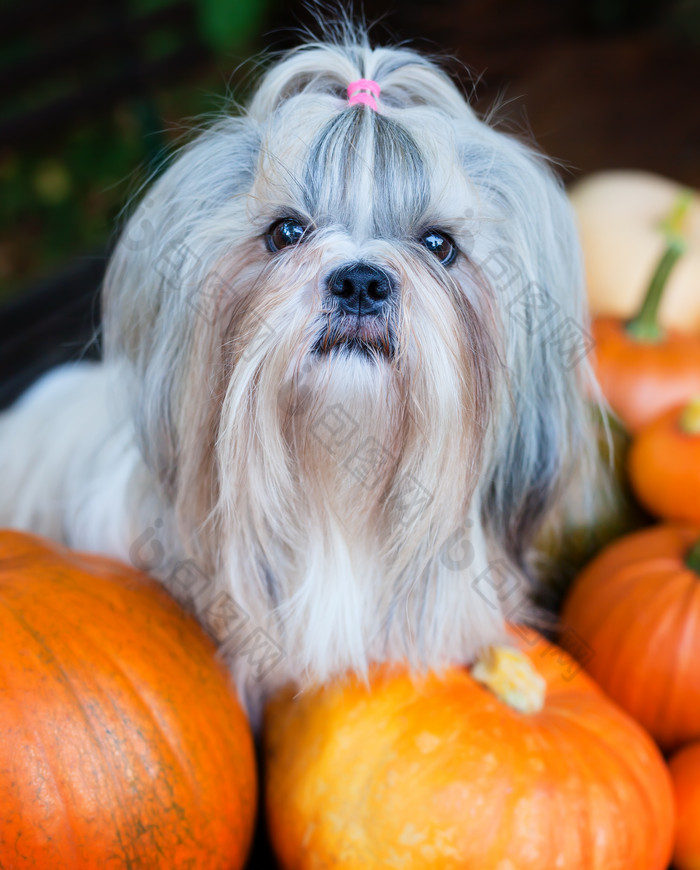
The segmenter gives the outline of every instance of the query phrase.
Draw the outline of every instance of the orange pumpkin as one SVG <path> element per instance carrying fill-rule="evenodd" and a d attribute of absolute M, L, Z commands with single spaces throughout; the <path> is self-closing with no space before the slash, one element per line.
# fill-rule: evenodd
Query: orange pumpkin
<path fill-rule="evenodd" d="M 669 766 L 673 782 L 677 811 L 677 822 L 674 855 L 674 867 L 678 870 L 700 870 L 700 741 L 683 748 L 670 759 Z"/>
<path fill-rule="evenodd" d="M 700 397 L 686 405 L 675 408 L 658 418 L 642 430 L 633 442 L 628 455 L 628 466 L 631 483 L 639 500 L 650 512 L 666 519 L 687 521 L 700 525 Z"/>
<path fill-rule="evenodd" d="M 8 531 L 0 532 L 0 865 L 17 870 L 152 870 L 190 867 L 234 870 L 243 866 L 252 834 L 256 802 L 255 763 L 251 733 L 227 673 L 215 657 L 215 648 L 194 621 L 155 582 L 133 569 L 104 558 L 75 553 L 32 536 Z"/>
<path fill-rule="evenodd" d="M 574 582 L 564 606 L 561 617 L 563 646 L 581 644 L 589 653 L 586 670 L 613 699 L 640 722 L 664 748 L 670 749 L 700 736 L 700 564 L 699 528 L 663 525 L 626 536 L 610 545 L 589 564 Z"/>
<path fill-rule="evenodd" d="M 329 867 L 352 870 L 392 867 L 444 870 L 552 870 L 664 870 L 670 858 L 674 815 L 669 775 L 655 745 L 640 727 L 613 705 L 567 655 L 532 632 L 523 630 L 519 644 L 529 653 L 547 688 L 540 712 L 518 712 L 483 686 L 464 667 L 451 667 L 441 675 L 412 676 L 401 666 L 374 667 L 368 685 L 354 676 L 297 696 L 292 688 L 273 700 L 265 716 L 266 798 L 269 833 L 283 870 Z"/>
<path fill-rule="evenodd" d="M 591 330 L 595 345 L 595 357 L 594 366 L 601 389 L 610 406 L 630 434 L 638 433 L 644 426 L 669 409 L 687 401 L 700 392 L 700 337 L 667 331 L 660 340 L 641 341 L 630 334 L 625 322 L 611 318 L 598 318 L 593 321 Z"/>
<path fill-rule="evenodd" d="M 591 328 L 595 346 L 594 366 L 602 391 L 610 406 L 630 433 L 636 433 L 646 424 L 667 410 L 700 394 L 700 336 L 662 329 L 657 323 L 657 314 L 667 280 L 675 264 L 685 250 L 686 242 L 681 233 L 681 227 L 691 201 L 689 195 L 683 195 L 666 223 L 667 247 L 652 278 L 640 312 L 630 321 L 608 317 L 594 318 Z"/>

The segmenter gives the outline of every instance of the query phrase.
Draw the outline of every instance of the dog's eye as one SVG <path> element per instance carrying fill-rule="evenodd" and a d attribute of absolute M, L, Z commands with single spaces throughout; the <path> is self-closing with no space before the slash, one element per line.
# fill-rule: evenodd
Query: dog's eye
<path fill-rule="evenodd" d="M 442 265 L 447 266 L 451 264 L 456 257 L 457 249 L 453 240 L 447 235 L 436 230 L 429 230 L 421 236 L 421 243 L 432 253 L 438 258 Z"/>
<path fill-rule="evenodd" d="M 266 238 L 269 249 L 273 252 L 298 244 L 302 240 L 307 228 L 298 218 L 288 217 L 279 220 L 272 224 L 267 233 Z"/>

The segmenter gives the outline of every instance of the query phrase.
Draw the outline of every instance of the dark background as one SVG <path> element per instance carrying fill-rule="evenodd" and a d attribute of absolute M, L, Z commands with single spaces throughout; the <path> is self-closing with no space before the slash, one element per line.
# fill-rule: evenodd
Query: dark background
<path fill-rule="evenodd" d="M 205 116 L 221 110 L 230 94 L 243 101 L 255 77 L 255 62 L 244 62 L 262 50 L 288 48 L 298 40 L 296 29 L 317 22 L 319 9 L 279 0 L 5 0 L 0 4 L 0 407 L 14 399 L 45 367 L 82 352 L 98 320 L 96 293 L 122 209 L 162 158 Z M 700 112 L 698 108 L 700 0 L 527 0 L 394 0 L 365 0 L 363 10 L 377 40 L 406 40 L 426 51 L 452 56 L 451 68 L 461 77 L 477 108 L 486 111 L 496 102 L 509 127 L 535 139 L 543 150 L 558 159 L 567 182 L 598 168 L 628 167 L 652 170 L 700 188 Z"/>

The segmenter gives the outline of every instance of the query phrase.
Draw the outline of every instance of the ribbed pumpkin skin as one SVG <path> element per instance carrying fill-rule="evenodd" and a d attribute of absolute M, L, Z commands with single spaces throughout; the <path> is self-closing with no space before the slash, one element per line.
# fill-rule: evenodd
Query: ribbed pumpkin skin
<path fill-rule="evenodd" d="M 256 802 L 255 762 L 251 734 L 225 669 L 214 659 L 214 647 L 194 621 L 156 583 L 139 572 L 106 559 L 74 553 L 30 535 L 0 531 L 0 867 L 16 870 L 122 870 L 150 870 L 182 868 L 228 870 L 242 867 L 252 835 Z"/>
<path fill-rule="evenodd" d="M 665 749 L 671 749 L 700 735 L 700 577 L 684 565 L 684 558 L 700 535 L 700 529 L 683 526 L 662 525 L 632 534 L 615 542 L 596 557 L 574 582 L 561 616 L 564 644 L 567 636 L 582 638 L 594 652 L 585 668 L 609 695 L 648 730 Z"/>
<path fill-rule="evenodd" d="M 674 870 L 700 870 L 700 741 L 682 749 L 670 759 L 669 766 L 672 778 L 678 813 L 674 854 Z"/>
<path fill-rule="evenodd" d="M 292 691 L 280 695 L 267 707 L 265 737 L 267 814 L 271 840 L 284 870 L 402 868 L 406 870 L 606 870 L 665 870 L 670 857 L 674 816 L 669 774 L 654 744 L 638 725 L 617 709 L 587 677 L 580 673 L 567 680 L 573 662 L 560 650 L 531 633 L 532 646 L 521 644 L 549 685 L 545 707 L 539 714 L 521 714 L 511 709 L 474 681 L 465 668 L 451 668 L 440 676 L 410 677 L 403 669 L 384 666 L 371 674 L 371 692 L 355 678 L 295 697 Z"/>

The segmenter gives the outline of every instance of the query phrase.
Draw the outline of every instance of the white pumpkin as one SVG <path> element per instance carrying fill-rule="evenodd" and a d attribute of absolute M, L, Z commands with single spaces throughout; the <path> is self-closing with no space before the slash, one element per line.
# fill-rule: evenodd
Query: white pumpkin
<path fill-rule="evenodd" d="M 623 170 L 596 173 L 584 178 L 571 188 L 569 196 L 578 217 L 580 235 L 583 248 L 590 307 L 593 314 L 629 317 L 637 313 L 654 270 L 666 247 L 662 224 L 672 211 L 685 187 L 664 177 L 641 171 Z M 683 221 L 683 234 L 687 240 L 687 250 L 673 268 L 664 293 L 659 314 L 660 325 L 688 332 L 700 332 L 700 196 L 696 193 Z"/>

